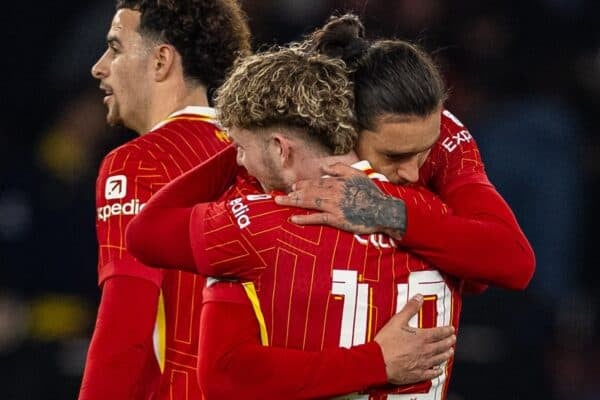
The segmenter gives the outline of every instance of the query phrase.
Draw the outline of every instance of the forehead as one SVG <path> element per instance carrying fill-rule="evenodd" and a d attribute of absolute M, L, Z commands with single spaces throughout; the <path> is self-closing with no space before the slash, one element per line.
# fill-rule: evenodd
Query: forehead
<path fill-rule="evenodd" d="M 139 26 L 140 18 L 140 12 L 133 10 L 124 8 L 125 9 L 118 9 L 113 18 L 109 32 L 109 36 L 118 37 L 122 39 L 125 38 L 129 38 L 136 34 L 139 35 L 137 30 Z"/>
<path fill-rule="evenodd" d="M 438 140 L 440 133 L 441 114 L 437 111 L 425 117 L 413 116 L 396 116 L 388 115 L 377 118 L 374 130 L 365 132 L 365 135 L 361 134 L 361 140 L 372 146 L 378 150 L 393 153 L 415 153 L 424 151 L 428 149 Z"/>

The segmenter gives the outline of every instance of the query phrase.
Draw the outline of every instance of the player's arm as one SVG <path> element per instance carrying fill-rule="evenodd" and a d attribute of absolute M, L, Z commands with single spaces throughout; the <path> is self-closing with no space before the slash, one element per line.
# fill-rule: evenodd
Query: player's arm
<path fill-rule="evenodd" d="M 408 226 L 401 243 L 435 265 L 442 265 L 445 272 L 470 280 L 482 282 L 512 289 L 525 289 L 533 275 L 535 263 L 534 253 L 508 205 L 490 184 L 466 184 L 447 194 L 448 204 L 453 206 L 454 215 L 441 217 L 423 212 L 423 208 L 407 207 Z"/>
<path fill-rule="evenodd" d="M 125 149 L 112 153 L 103 161 L 97 184 L 97 234 L 99 246 L 99 284 L 103 288 L 96 323 L 87 357 L 79 399 L 126 399 L 147 397 L 154 389 L 160 375 L 159 367 L 154 354 L 152 338 L 157 309 L 161 272 L 142 265 L 124 250 L 124 228 L 131 219 L 137 205 L 144 203 L 151 196 L 151 189 L 139 177 L 144 174 L 137 170 L 140 163 L 134 151 Z M 120 167 L 113 170 L 112 166 Z"/>
<path fill-rule="evenodd" d="M 123 400 L 141 398 L 151 392 L 150 381 L 141 377 L 154 376 L 157 380 L 160 373 L 158 365 L 154 359 L 152 338 L 158 295 L 158 289 L 156 285 L 144 279 L 126 276 L 116 276 L 105 280 L 94 332 L 88 352 L 79 396 L 79 400 L 101 400 L 108 399 Z"/>
<path fill-rule="evenodd" d="M 262 346 L 259 342 L 259 332 L 256 318 L 248 301 L 208 301 L 203 306 L 200 331 L 199 356 L 203 361 L 199 366 L 199 376 L 200 384 L 207 399 L 243 397 L 249 399 L 294 399 L 323 398 L 363 390 L 389 382 L 400 384 L 431 379 L 443 372 L 434 367 L 450 357 L 455 339 L 452 328 L 418 329 L 409 328 L 407 324 L 411 316 L 417 313 L 422 303 L 419 299 L 413 300 L 380 331 L 373 342 L 348 349 L 340 348 L 325 349 L 321 352 L 307 352 L 298 350 Z M 230 288 L 243 292 L 240 286 Z"/>
<path fill-rule="evenodd" d="M 447 216 L 434 213 L 422 202 L 408 202 L 385 195 L 363 173 L 343 164 L 335 164 L 324 171 L 333 178 L 322 178 L 317 181 L 302 181 L 297 183 L 293 192 L 276 198 L 276 203 L 316 209 L 321 213 L 294 216 L 292 221 L 302 224 L 328 224 L 345 230 L 362 233 L 384 232 L 399 240 L 401 244 L 449 274 L 463 278 L 515 289 L 523 289 L 531 278 L 534 266 L 533 252 L 508 206 L 491 185 L 479 184 L 468 184 L 457 188 L 444 199 L 453 212 Z"/>
<path fill-rule="evenodd" d="M 129 225 L 126 232 L 126 244 L 129 251 L 137 258 L 148 265 L 156 267 L 174 269 L 182 269 L 193 272 L 198 272 L 192 252 L 189 229 L 191 216 L 193 208 L 197 203 L 207 202 L 217 198 L 230 184 L 237 170 L 235 160 L 236 150 L 230 146 L 204 162 L 172 181 L 156 193 Z"/>

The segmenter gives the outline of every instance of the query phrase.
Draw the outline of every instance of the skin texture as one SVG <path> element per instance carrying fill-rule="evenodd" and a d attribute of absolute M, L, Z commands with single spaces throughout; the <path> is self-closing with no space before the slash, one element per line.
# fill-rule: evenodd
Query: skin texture
<path fill-rule="evenodd" d="M 152 70 L 152 60 L 140 34 L 136 30 L 139 23 L 140 16 L 139 12 L 127 9 L 121 9 L 116 12 L 107 36 L 108 47 L 92 68 L 92 75 L 97 79 L 101 80 L 100 88 L 105 92 L 104 103 L 108 109 L 106 120 L 111 126 L 123 124 L 139 132 L 144 132 L 144 127 L 148 118 L 150 91 L 149 83 Z"/>
<path fill-rule="evenodd" d="M 452 326 L 426 329 L 416 329 L 408 326 L 408 322 L 412 316 L 418 313 L 423 303 L 423 296 L 416 294 L 399 313 L 395 314 L 377 334 L 374 339 L 382 348 L 389 382 L 395 384 L 401 385 L 421 380 L 421 378 L 432 379 L 442 373 L 438 365 L 450 358 L 454 352 L 453 346 L 457 340 Z M 419 349 L 418 355 L 410 352 L 415 349 Z M 393 332 L 399 329 L 400 334 Z"/>
<path fill-rule="evenodd" d="M 368 160 L 374 169 L 388 178 L 392 183 L 399 184 L 417 183 L 419 176 L 419 169 L 423 164 L 429 153 L 431 148 L 439 138 L 440 130 L 441 106 L 426 117 L 393 115 L 389 114 L 376 118 L 374 130 L 367 129 L 360 132 L 359 138 L 356 148 L 356 152 L 361 159 Z"/>
<path fill-rule="evenodd" d="M 296 215 L 291 218 L 293 222 L 301 224 L 326 224 L 348 231 L 365 234 L 384 232 L 397 239 L 401 239 L 406 229 L 406 213 L 404 201 L 383 194 L 373 182 L 360 171 L 341 163 L 337 163 L 330 166 L 323 166 L 324 174 L 330 176 L 313 181 L 309 180 L 302 180 L 293 185 L 293 191 L 286 196 L 277 196 L 276 200 L 279 204 L 323 210 L 325 212 L 305 215 Z"/>
<path fill-rule="evenodd" d="M 290 205 L 318 210 L 323 212 L 314 214 L 292 217 L 294 222 L 300 224 L 327 224 L 344 230 L 365 234 L 379 232 L 385 233 L 396 239 L 401 239 L 406 229 L 406 214 L 404 201 L 387 197 L 364 175 L 347 166 L 338 164 L 324 167 L 323 173 L 335 179 L 303 180 L 295 183 L 294 190 L 287 196 L 278 196 L 275 201 L 281 205 Z M 403 185 L 418 182 L 420 169 L 440 135 L 441 106 L 426 117 L 393 115 L 387 114 L 376 119 L 374 130 L 362 130 L 355 150 L 359 157 L 369 161 L 374 170 L 384 175 L 392 183 Z"/>

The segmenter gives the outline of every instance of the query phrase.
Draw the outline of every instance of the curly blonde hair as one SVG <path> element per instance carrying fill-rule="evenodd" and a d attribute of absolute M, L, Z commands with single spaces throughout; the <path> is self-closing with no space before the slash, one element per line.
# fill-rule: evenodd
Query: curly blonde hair
<path fill-rule="evenodd" d="M 354 98 L 352 85 L 348 78 L 344 63 L 318 54 L 304 52 L 296 48 L 275 48 L 258 54 L 239 59 L 236 63 L 230 75 L 217 93 L 216 106 L 220 123 L 226 128 L 236 127 L 249 130 L 276 127 L 284 128 L 305 132 L 309 139 L 324 146 L 333 155 L 345 154 L 354 148 L 357 138 L 356 125 L 354 113 Z"/>

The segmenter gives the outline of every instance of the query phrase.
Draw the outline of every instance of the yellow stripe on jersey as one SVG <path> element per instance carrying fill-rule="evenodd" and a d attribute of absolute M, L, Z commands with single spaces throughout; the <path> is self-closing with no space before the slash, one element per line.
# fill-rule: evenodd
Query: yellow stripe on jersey
<path fill-rule="evenodd" d="M 242 285 L 250 301 L 259 325 L 261 341 L 262 346 L 268 346 L 269 344 L 268 336 L 264 316 L 262 312 L 256 290 L 252 282 L 243 282 Z"/>
<path fill-rule="evenodd" d="M 155 354 L 161 373 L 164 372 L 165 361 L 166 355 L 166 324 L 164 300 L 162 289 L 159 294 L 158 300 L 157 313 L 154 332 L 153 337 L 153 342 Z"/>
<path fill-rule="evenodd" d="M 225 131 L 215 129 L 215 132 L 214 132 L 218 140 L 225 143 L 230 143 L 231 141 L 228 135 Z"/>
<path fill-rule="evenodd" d="M 215 119 L 207 116 L 203 116 L 199 115 L 200 116 L 183 115 L 180 115 L 169 118 L 168 118 L 160 122 L 164 124 L 172 121 L 181 120 L 204 121 L 207 122 L 215 123 Z"/>

